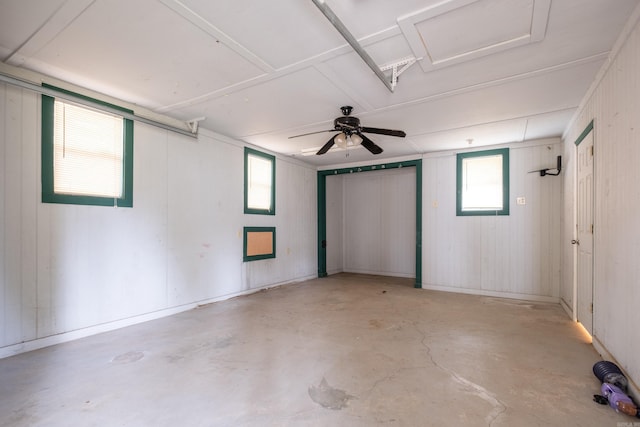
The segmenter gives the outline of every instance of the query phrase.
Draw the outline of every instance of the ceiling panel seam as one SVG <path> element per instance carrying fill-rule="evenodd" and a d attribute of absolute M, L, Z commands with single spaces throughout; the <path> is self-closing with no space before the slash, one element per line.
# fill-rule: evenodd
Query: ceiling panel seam
<path fill-rule="evenodd" d="M 50 89 L 43 89 L 41 84 L 45 83 L 79 95 L 99 100 L 102 102 L 113 104 L 133 111 L 133 115 L 129 118 L 142 122 L 170 130 L 174 130 L 179 133 L 193 137 L 198 136 L 189 131 L 189 127 L 187 123 L 178 119 L 157 113 L 141 106 L 67 82 L 33 71 L 0 62 L 0 80 L 21 88 L 33 91 L 37 93 L 43 93 L 52 96 L 56 96 L 83 104 L 82 99 L 78 100 L 72 97 L 66 97 Z M 97 109 L 104 109 L 101 105 Z M 115 114 L 122 115 L 119 111 Z"/>
<path fill-rule="evenodd" d="M 191 9 L 178 0 L 160 0 L 160 2 L 190 23 L 198 28 L 208 35 L 221 42 L 226 46 L 263 71 L 269 73 L 273 72 L 276 69 L 248 49 Z"/>
<path fill-rule="evenodd" d="M 551 0 L 534 0 L 534 11 L 531 22 L 531 33 L 532 41 L 537 42 L 542 41 L 545 37 L 548 26 L 549 16 L 550 18 Z"/>
<path fill-rule="evenodd" d="M 338 47 L 303 60 L 286 66 L 279 69 L 273 69 L 267 73 L 236 84 L 221 88 L 193 98 L 176 103 L 157 108 L 155 111 L 163 113 L 197 104 L 258 85 L 312 67 L 316 67 L 342 55 L 353 53 L 351 47 L 346 43 Z M 367 46 L 371 44 L 386 40 L 401 34 L 400 30 L 397 26 L 393 26 L 365 37 L 358 40 L 363 46 Z"/>
<path fill-rule="evenodd" d="M 325 63 L 320 63 L 315 66 L 318 72 L 323 75 L 326 79 L 340 90 L 347 96 L 356 102 L 360 108 L 359 111 L 364 110 L 368 111 L 374 109 L 373 105 L 366 100 L 364 96 L 362 96 L 341 78 L 339 74 L 338 74 Z"/>
<path fill-rule="evenodd" d="M 520 142 L 511 142 L 496 144 L 490 148 L 502 148 L 521 149 L 525 149 L 530 147 L 543 146 L 558 145 L 562 143 L 561 139 L 558 137 L 546 137 Z M 486 150 L 487 146 L 480 146 L 469 148 L 448 149 L 439 151 L 425 152 L 421 153 L 421 159 L 430 159 L 445 158 L 451 156 L 455 156 L 460 153 L 472 152 L 482 150 Z M 332 169 L 331 167 L 327 167 L 327 169 Z"/>
<path fill-rule="evenodd" d="M 401 103 L 397 103 L 389 106 L 376 109 L 366 101 L 362 105 L 367 111 L 358 115 L 363 117 L 369 114 L 391 111 L 404 107 L 414 105 L 419 105 L 424 103 L 462 94 L 524 79 L 537 77 L 546 74 L 565 70 L 566 69 L 597 61 L 604 60 L 607 56 L 609 52 L 604 52 L 599 54 L 564 63 L 503 78 L 464 87 Z M 277 131 L 253 133 L 241 136 L 244 138 L 259 135 L 264 135 L 275 134 L 283 132 L 285 130 L 277 130 Z M 311 128 L 316 125 L 328 123 L 328 121 L 323 121 L 316 124 L 305 126 L 305 128 Z M 360 102 L 360 96 L 353 100 Z M 324 73 L 321 69 L 316 67 L 320 73 Z M 340 90 L 342 90 L 340 86 L 335 86 Z M 557 111 L 564 111 L 564 108 Z M 495 123 L 505 121 L 501 120 Z M 411 135 L 416 136 L 423 134 Z M 293 128 L 298 129 L 299 127 Z"/>
<path fill-rule="evenodd" d="M 540 76 L 543 75 L 590 63 L 604 60 L 608 56 L 608 52 L 605 52 L 576 60 L 563 63 L 527 72 L 485 82 L 471 85 L 460 88 L 431 95 L 425 97 L 391 105 L 377 109 L 376 112 L 380 112 L 391 111 L 403 107 L 413 105 L 418 105 L 427 102 L 462 94 L 503 84 Z"/>
<path fill-rule="evenodd" d="M 405 106 L 414 105 L 490 87 L 501 84 L 538 76 L 597 61 L 606 59 L 610 52 L 602 52 L 597 54 L 564 63 L 501 78 L 435 94 L 425 97 L 395 104 L 375 110 L 375 112 L 380 112 L 392 110 Z M 303 61 L 270 74 L 261 75 L 246 81 L 193 98 L 189 100 L 155 109 L 158 113 L 165 113 L 177 109 L 197 104 L 264 83 L 314 66 L 319 71 L 324 74 L 323 70 L 316 64 L 321 64 L 339 55 L 310 63 Z M 362 106 L 370 110 L 374 110 L 369 102 L 362 102 Z M 334 83 L 337 89 L 343 90 L 341 86 Z M 345 51 L 350 50 L 348 45 L 343 46 Z"/>
<path fill-rule="evenodd" d="M 55 38 L 89 8 L 96 0 L 76 0 L 78 1 L 65 2 L 17 49 L 5 60 L 6 64 L 17 66 L 22 65 L 26 60 L 39 51 Z"/>
<path fill-rule="evenodd" d="M 568 108 L 565 108 L 533 114 L 529 114 L 522 116 L 515 116 L 493 121 L 486 121 L 476 122 L 462 126 L 445 128 L 435 131 L 431 131 L 420 133 L 414 133 L 409 136 L 408 139 L 449 132 L 465 129 L 471 129 L 478 126 L 490 125 L 519 120 L 527 120 L 527 128 L 528 126 L 528 120 L 532 118 L 545 116 L 551 114 L 574 111 L 576 107 L 572 107 Z M 523 139 L 524 142 L 527 139 Z"/>

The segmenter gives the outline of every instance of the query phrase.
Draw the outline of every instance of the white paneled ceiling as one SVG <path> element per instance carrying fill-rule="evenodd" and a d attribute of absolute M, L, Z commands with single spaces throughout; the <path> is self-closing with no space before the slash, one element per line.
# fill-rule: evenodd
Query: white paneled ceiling
<path fill-rule="evenodd" d="M 398 23 L 417 58 L 423 58 L 421 65 L 425 72 L 437 67 L 445 67 L 527 44 L 543 40 L 548 22 L 551 0 L 497 0 L 485 1 L 463 0 L 451 0 L 430 7 L 398 19 Z"/>
<path fill-rule="evenodd" d="M 529 140 L 561 135 L 630 16 L 637 16 L 638 0 L 367 0 L 325 0 L 328 5 L 390 80 L 392 65 L 411 58 L 417 61 L 403 71 L 391 93 L 310 0 L 246 0 L 224 1 L 194 0 L 0 0 L 0 59 L 7 64 L 39 72 L 185 121 L 205 116 L 199 127 L 319 166 Z M 290 139 L 294 135 L 331 129 L 342 105 L 352 105 L 363 126 L 405 130 L 407 138 L 368 134 L 385 152 L 376 156 L 361 147 L 346 151 L 333 149 L 323 156 L 312 155 L 336 133 L 326 132 Z"/>

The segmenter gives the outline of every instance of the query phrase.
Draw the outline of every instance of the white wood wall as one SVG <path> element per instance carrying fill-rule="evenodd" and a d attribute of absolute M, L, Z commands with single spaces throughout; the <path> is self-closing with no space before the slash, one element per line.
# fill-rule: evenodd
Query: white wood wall
<path fill-rule="evenodd" d="M 327 272 L 331 274 L 342 271 L 346 272 L 404 277 L 415 277 L 415 250 L 416 172 L 414 166 L 405 168 L 381 170 L 341 175 L 328 175 L 327 180 Z"/>
<path fill-rule="evenodd" d="M 422 280 L 424 288 L 559 302 L 560 272 L 561 177 L 543 176 L 528 171 L 545 168 L 555 168 L 557 155 L 562 153 L 559 139 L 510 144 L 510 216 L 456 216 L 456 154 L 450 152 L 423 156 L 423 234 L 422 238 L 423 256 Z M 525 197 L 525 205 L 516 205 L 517 197 Z"/>
<path fill-rule="evenodd" d="M 134 209 L 40 204 L 40 96 L 6 85 L 0 87 L 1 160 L 0 189 L 0 264 L 2 323 L 0 329 L 0 347 L 5 354 L 21 350 L 21 343 L 81 330 L 156 316 L 266 286 L 312 277 L 316 275 L 316 170 L 281 158 L 277 162 L 277 216 L 243 215 L 242 210 L 243 180 L 243 145 L 205 132 L 197 141 L 137 123 L 135 129 Z M 561 179 L 525 173 L 529 170 L 554 166 L 560 145 L 553 140 L 511 146 L 511 213 L 510 217 L 455 217 L 455 156 L 450 153 L 423 157 L 423 286 L 427 288 L 557 301 L 560 293 L 560 243 Z M 410 168 L 327 178 L 328 234 L 328 272 L 351 271 L 412 277 L 415 273 L 415 169 Z M 277 259 L 242 263 L 242 230 L 243 226 L 275 225 L 277 229 Z M 515 205 L 515 197 L 526 196 L 526 206 Z"/>
<path fill-rule="evenodd" d="M 139 123 L 135 124 L 134 161 L 134 208 L 118 208 L 47 204 L 40 203 L 40 96 L 3 83 L 0 92 L 0 357 L 38 346 L 37 341 L 57 342 L 72 331 L 75 337 L 107 329 L 167 314 L 207 302 L 267 286 L 316 277 L 316 170 L 292 161 L 277 158 L 276 216 L 243 215 L 243 145 L 204 131 L 197 141 Z M 276 225 L 278 258 L 247 263 L 242 262 L 242 227 Z"/>
<path fill-rule="evenodd" d="M 344 175 L 330 175 L 326 177 L 326 230 L 327 246 L 326 255 L 327 271 L 328 275 L 344 272 L 344 221 L 345 217 L 344 208 Z"/>
<path fill-rule="evenodd" d="M 631 17 L 626 30 L 622 33 L 610 62 L 606 64 L 601 73 L 602 78 L 596 81 L 584 101 L 575 121 L 565 135 L 564 151 L 566 156 L 575 158 L 575 141 L 591 120 L 594 120 L 594 198 L 595 202 L 594 259 L 594 313 L 593 324 L 594 344 L 599 351 L 610 353 L 604 357 L 614 358 L 636 384 L 640 384 L 640 345 L 638 325 L 640 325 L 640 224 L 640 66 L 640 6 Z M 573 274 L 574 251 L 567 241 L 574 235 L 575 226 L 574 217 L 575 210 L 572 198 L 565 203 L 563 231 L 563 298 L 573 294 Z M 566 193 L 574 194 L 574 175 L 566 174 L 564 182 Z"/>

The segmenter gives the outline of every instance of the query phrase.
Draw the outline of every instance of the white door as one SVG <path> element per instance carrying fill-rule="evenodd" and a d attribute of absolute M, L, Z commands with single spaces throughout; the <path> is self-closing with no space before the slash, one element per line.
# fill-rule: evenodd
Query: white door
<path fill-rule="evenodd" d="M 577 181 L 578 185 L 577 192 L 577 310 L 577 320 L 586 328 L 589 333 L 593 335 L 593 202 L 593 172 L 594 146 L 593 131 L 590 131 L 577 147 Z"/>

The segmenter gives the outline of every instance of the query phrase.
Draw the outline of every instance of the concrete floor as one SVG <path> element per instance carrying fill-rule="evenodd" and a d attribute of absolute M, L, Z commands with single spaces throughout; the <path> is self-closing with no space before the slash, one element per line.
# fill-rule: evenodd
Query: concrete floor
<path fill-rule="evenodd" d="M 380 424 L 394 426 L 616 426 L 636 420 L 594 403 L 591 398 L 601 386 L 590 370 L 599 357 L 577 325 L 571 322 L 559 305 L 436 292 L 412 288 L 412 280 L 343 274 L 282 287 L 209 305 L 178 315 L 0 360 L 0 426 L 368 426 Z"/>

